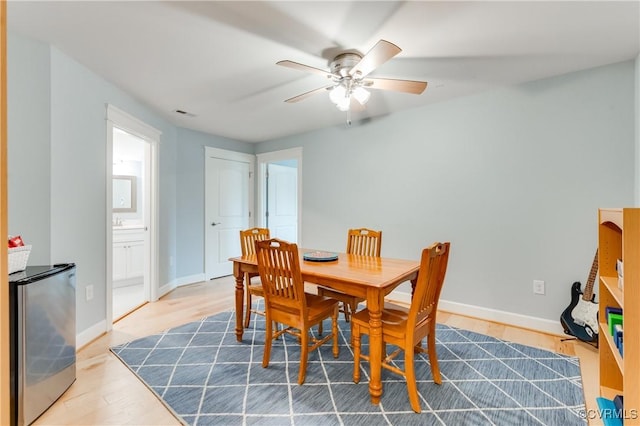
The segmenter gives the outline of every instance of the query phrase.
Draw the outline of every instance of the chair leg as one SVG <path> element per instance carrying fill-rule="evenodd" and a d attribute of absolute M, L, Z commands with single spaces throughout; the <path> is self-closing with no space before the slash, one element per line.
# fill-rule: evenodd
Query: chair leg
<path fill-rule="evenodd" d="M 298 383 L 300 386 L 304 383 L 306 375 L 306 371 L 308 358 L 308 349 L 309 351 L 308 340 L 309 336 L 308 333 L 308 329 L 301 332 L 301 351 L 299 372 Z"/>
<path fill-rule="evenodd" d="M 248 328 L 250 323 L 250 317 L 251 313 L 252 301 L 251 293 L 246 288 L 246 298 L 245 315 L 244 328 Z"/>
<path fill-rule="evenodd" d="M 338 358 L 339 357 L 338 334 L 338 327 L 337 323 L 338 319 L 338 307 L 336 306 L 333 313 L 332 318 L 332 331 L 333 339 L 332 337 L 333 343 L 333 354 L 334 358 Z"/>
<path fill-rule="evenodd" d="M 323 332 L 323 321 L 321 321 L 318 325 L 318 333 L 319 337 L 321 337 Z"/>
<path fill-rule="evenodd" d="M 413 350 L 409 349 L 404 351 L 405 355 L 405 375 L 407 386 L 408 393 L 410 404 L 415 413 L 420 413 L 421 411 L 417 390 L 417 386 L 415 374 L 414 359 L 414 355 Z"/>
<path fill-rule="evenodd" d="M 350 317 L 352 312 L 350 310 L 350 303 L 344 302 L 342 302 L 343 309 L 345 320 L 345 322 L 349 323 L 350 321 Z"/>
<path fill-rule="evenodd" d="M 263 356 L 262 367 L 264 368 L 268 367 L 270 359 L 270 355 L 272 343 L 273 329 L 273 324 L 269 316 L 267 316 L 265 323 L 266 328 L 265 341 L 264 351 Z"/>
<path fill-rule="evenodd" d="M 350 304 L 350 315 L 353 315 L 357 310 L 357 308 L 358 304 L 356 300 L 352 300 L 354 301 Z"/>
<path fill-rule="evenodd" d="M 350 322 L 350 316 L 352 316 L 354 312 L 355 314 L 355 309 L 351 309 L 346 306 L 352 306 L 354 305 L 349 305 L 345 303 L 344 306 L 345 316 L 345 320 L 347 323 Z M 353 339 L 353 334 L 352 334 L 350 342 L 351 346 L 353 347 L 354 344 Z M 347 315 L 347 310 L 350 309 L 350 313 L 348 314 Z"/>
<path fill-rule="evenodd" d="M 354 355 L 354 360 L 353 379 L 354 383 L 359 383 L 360 377 L 360 366 L 361 344 L 360 327 L 352 321 L 351 332 L 351 337 Z"/>
<path fill-rule="evenodd" d="M 441 384 L 442 381 L 437 357 L 436 349 L 435 330 L 435 325 L 432 330 L 427 337 L 428 353 L 433 379 L 436 384 Z"/>

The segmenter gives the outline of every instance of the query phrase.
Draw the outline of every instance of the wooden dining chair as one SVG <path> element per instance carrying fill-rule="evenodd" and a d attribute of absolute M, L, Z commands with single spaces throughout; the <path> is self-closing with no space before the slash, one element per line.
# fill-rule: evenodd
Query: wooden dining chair
<path fill-rule="evenodd" d="M 346 253 L 363 256 L 380 257 L 382 238 L 382 232 L 364 228 L 358 229 L 350 229 L 348 233 Z M 346 294 L 335 290 L 319 286 L 318 291 L 319 295 L 333 298 L 342 302 L 342 306 L 340 311 L 344 313 L 345 321 L 349 323 L 351 315 L 357 310 L 358 304 L 365 300 L 364 299 Z M 322 333 L 322 328 L 320 327 L 318 332 Z"/>
<path fill-rule="evenodd" d="M 446 272 L 450 248 L 450 242 L 441 243 L 437 242 L 422 251 L 421 261 L 416 284 L 413 291 L 410 309 L 386 303 L 382 312 L 382 331 L 383 349 L 388 343 L 397 347 L 390 355 L 386 355 L 386 349 L 383 353 L 382 367 L 406 378 L 409 399 L 412 409 L 417 413 L 422 412 L 418 398 L 414 364 L 414 353 L 428 353 L 433 379 L 436 384 L 441 384 L 441 376 L 436 353 L 435 336 L 436 316 L 438 303 Z M 369 356 L 361 353 L 361 334 L 369 334 L 369 312 L 367 308 L 352 315 L 352 339 L 354 350 L 354 360 L 353 381 L 358 384 L 360 377 L 360 359 L 369 361 Z M 404 371 L 390 363 L 401 351 L 404 351 Z M 422 346 L 422 340 L 427 337 L 427 351 Z"/>
<path fill-rule="evenodd" d="M 244 325 L 245 328 L 249 327 L 251 313 L 259 314 L 265 316 L 264 311 L 252 308 L 252 296 L 264 297 L 263 288 L 261 284 L 252 282 L 252 278 L 260 276 L 258 273 L 245 273 L 246 301 Z M 240 235 L 241 251 L 243 256 L 255 254 L 255 241 L 266 240 L 270 238 L 270 232 L 268 228 L 258 228 L 253 228 L 240 231 Z"/>
<path fill-rule="evenodd" d="M 298 379 L 298 384 L 303 384 L 305 380 L 307 363 L 309 353 L 328 341 L 333 340 L 333 355 L 336 359 L 339 355 L 337 319 L 338 315 L 338 301 L 313 294 L 304 292 L 304 283 L 301 275 L 298 249 L 297 244 L 275 239 L 256 241 L 256 248 L 258 269 L 264 291 L 266 320 L 266 331 L 264 351 L 262 365 L 265 369 L 269 365 L 272 341 L 284 333 L 296 336 L 301 345 L 300 365 Z M 330 317 L 332 322 L 332 332 L 323 338 L 319 339 L 309 335 L 310 328 L 321 323 L 325 319 Z M 282 329 L 274 331 L 274 322 L 285 325 Z"/>

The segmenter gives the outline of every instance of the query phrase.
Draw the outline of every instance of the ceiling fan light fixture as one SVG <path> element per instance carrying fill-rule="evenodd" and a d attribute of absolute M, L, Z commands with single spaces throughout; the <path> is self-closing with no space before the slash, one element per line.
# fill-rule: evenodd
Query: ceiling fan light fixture
<path fill-rule="evenodd" d="M 338 105 L 346 98 L 346 91 L 345 87 L 341 84 L 335 86 L 330 90 L 329 95 L 330 100 L 335 104 Z"/>
<path fill-rule="evenodd" d="M 350 108 L 350 98 L 348 97 L 344 97 L 340 102 L 336 104 L 337 108 L 341 111 L 348 111 Z"/>
<path fill-rule="evenodd" d="M 350 94 L 343 84 L 338 84 L 331 89 L 329 93 L 329 98 L 336 106 L 340 111 L 347 111 L 350 107 L 350 103 L 351 99 Z"/>
<path fill-rule="evenodd" d="M 366 104 L 368 101 L 371 95 L 369 91 L 360 86 L 357 86 L 353 91 L 353 95 L 358 102 L 362 105 Z"/>

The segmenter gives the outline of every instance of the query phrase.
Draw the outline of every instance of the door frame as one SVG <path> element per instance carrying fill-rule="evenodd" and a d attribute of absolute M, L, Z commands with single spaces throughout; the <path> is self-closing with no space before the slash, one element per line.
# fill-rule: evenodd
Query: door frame
<path fill-rule="evenodd" d="M 159 172 L 158 165 L 160 137 L 162 132 L 127 113 L 110 104 L 106 104 L 107 145 L 106 150 L 106 225 L 106 330 L 111 331 L 113 324 L 113 281 L 112 277 L 113 267 L 112 263 L 113 249 L 112 201 L 113 153 L 113 128 L 117 127 L 142 139 L 149 144 L 150 151 L 149 168 L 150 181 L 145 183 L 145 191 L 148 191 L 150 211 L 144 215 L 150 219 L 145 225 L 147 229 L 148 248 L 145 253 L 145 275 L 148 279 L 145 290 L 145 297 L 150 301 L 156 301 L 159 296 L 158 266 L 159 216 Z"/>
<path fill-rule="evenodd" d="M 12 402 L 11 395 L 10 345 L 10 332 L 8 262 L 7 246 L 3 244 L 0 250 L 0 424 L 10 424 L 11 416 L 11 406 Z M 8 193 L 7 152 L 7 55 L 7 2 L 1 2 L 0 7 L 0 234 L 8 236 Z"/>
<path fill-rule="evenodd" d="M 266 176 L 267 164 L 287 160 L 295 159 L 297 162 L 297 235 L 298 246 L 303 247 L 304 245 L 302 237 L 302 161 L 303 147 L 297 147 L 288 149 L 264 153 L 256 155 L 258 172 L 257 181 L 257 198 L 258 202 L 256 212 L 257 226 L 265 227 L 266 195 Z"/>
<path fill-rule="evenodd" d="M 208 223 L 207 219 L 210 215 L 206 198 L 208 193 L 207 188 L 207 183 L 208 167 L 206 159 L 210 157 L 226 160 L 248 163 L 249 167 L 248 190 L 249 227 L 254 227 L 254 179 L 255 163 L 256 157 L 252 154 L 248 154 L 235 151 L 230 151 L 214 147 L 204 146 L 203 158 L 204 168 L 204 207 L 203 230 L 204 234 L 203 261 L 203 268 L 205 280 L 209 275 L 206 259 L 209 254 L 208 252 L 207 229 Z"/>

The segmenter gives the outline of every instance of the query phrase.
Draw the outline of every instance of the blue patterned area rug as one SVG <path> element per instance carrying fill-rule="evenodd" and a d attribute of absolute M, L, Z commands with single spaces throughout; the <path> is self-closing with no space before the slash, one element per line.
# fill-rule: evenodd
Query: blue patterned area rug
<path fill-rule="evenodd" d="M 350 346 L 350 324 L 340 321 L 340 357 L 334 360 L 330 344 L 310 353 L 305 385 L 297 385 L 300 347 L 291 335 L 274 342 L 270 366 L 266 370 L 261 366 L 264 338 L 264 317 L 253 316 L 250 328 L 245 330 L 242 343 L 235 340 L 235 313 L 226 312 L 111 348 L 112 352 L 155 393 L 182 423 L 193 425 L 425 425 L 586 425 L 584 398 L 578 359 L 443 325 L 437 327 L 437 352 L 443 379 L 442 385 L 433 384 L 426 354 L 416 355 L 416 369 L 422 412 L 416 415 L 410 407 L 403 377 L 383 370 L 383 397 L 378 407 L 370 403 L 368 387 L 368 364 L 363 362 L 360 384 L 352 383 L 353 355 Z M 363 352 L 368 352 L 367 339 L 363 336 Z M 331 330 L 328 320 L 323 328 Z"/>

